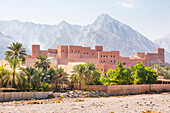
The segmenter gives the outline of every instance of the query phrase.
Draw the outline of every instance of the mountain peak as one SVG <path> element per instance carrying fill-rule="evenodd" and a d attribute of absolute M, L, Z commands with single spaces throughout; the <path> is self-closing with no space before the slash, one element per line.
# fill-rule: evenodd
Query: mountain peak
<path fill-rule="evenodd" d="M 102 13 L 99 17 L 98 15 L 98 18 L 103 18 L 108 19 L 112 19 L 112 17 L 106 13 Z"/>
<path fill-rule="evenodd" d="M 112 23 L 112 22 L 116 23 L 120 23 L 120 22 L 116 20 L 106 13 L 104 13 L 99 16 L 97 18 L 95 22 L 97 24 L 101 24 L 104 23 L 102 24 L 107 23 Z"/>
<path fill-rule="evenodd" d="M 64 20 L 63 20 L 57 25 L 71 25 L 69 23 Z"/>

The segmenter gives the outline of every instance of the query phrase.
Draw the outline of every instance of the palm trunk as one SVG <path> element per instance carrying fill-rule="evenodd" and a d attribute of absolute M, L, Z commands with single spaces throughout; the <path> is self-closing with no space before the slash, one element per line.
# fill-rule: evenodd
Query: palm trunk
<path fill-rule="evenodd" d="M 56 83 L 56 91 L 58 91 L 58 85 Z"/>
<path fill-rule="evenodd" d="M 1 89 L 3 86 L 3 73 L 1 76 Z"/>
<path fill-rule="evenodd" d="M 15 86 L 15 72 L 13 72 L 13 76 L 12 85 L 13 89 Z"/>
<path fill-rule="evenodd" d="M 28 90 L 30 91 L 31 86 L 30 83 L 30 74 L 28 77 L 28 86 L 29 86 Z"/>
<path fill-rule="evenodd" d="M 89 88 L 89 81 L 88 83 L 88 90 Z"/>
<path fill-rule="evenodd" d="M 80 78 L 79 85 L 79 90 L 81 90 L 81 80 Z"/>

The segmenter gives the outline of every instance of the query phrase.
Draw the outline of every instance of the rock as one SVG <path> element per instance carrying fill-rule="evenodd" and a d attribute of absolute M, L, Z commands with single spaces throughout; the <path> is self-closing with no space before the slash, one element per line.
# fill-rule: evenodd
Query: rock
<path fill-rule="evenodd" d="M 75 102 L 83 102 L 85 100 L 81 99 L 76 99 Z"/>
<path fill-rule="evenodd" d="M 54 94 L 49 94 L 51 95 L 48 95 L 47 99 L 49 99 L 56 98 L 52 95 Z"/>

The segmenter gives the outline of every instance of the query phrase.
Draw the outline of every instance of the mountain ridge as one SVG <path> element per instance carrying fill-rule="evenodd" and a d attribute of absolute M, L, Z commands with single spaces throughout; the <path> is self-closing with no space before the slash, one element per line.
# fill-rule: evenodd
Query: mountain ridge
<path fill-rule="evenodd" d="M 160 46 L 155 44 L 144 36 L 135 30 L 134 30 L 129 26 L 113 18 L 107 14 L 100 14 L 94 22 L 85 26 L 75 25 L 73 25 L 65 21 L 66 20 L 62 21 L 57 25 L 37 24 L 30 22 L 10 21 L 0 21 L 0 30 L 4 35 L 8 35 L 12 37 L 16 37 L 14 39 L 19 42 L 23 43 L 24 45 L 28 50 L 30 52 L 32 43 L 33 44 L 39 44 L 41 45 L 41 49 L 56 48 L 56 45 L 75 45 L 88 46 L 94 48 L 95 45 L 102 45 L 104 46 L 104 50 L 119 50 L 122 56 L 131 56 L 135 55 L 135 52 L 156 52 L 156 48 Z"/>

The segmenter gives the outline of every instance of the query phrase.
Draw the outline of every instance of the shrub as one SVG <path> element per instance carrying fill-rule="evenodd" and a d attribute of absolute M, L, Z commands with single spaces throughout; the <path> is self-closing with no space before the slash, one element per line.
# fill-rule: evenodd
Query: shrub
<path fill-rule="evenodd" d="M 87 88 L 84 88 L 84 91 L 91 91 Z"/>

